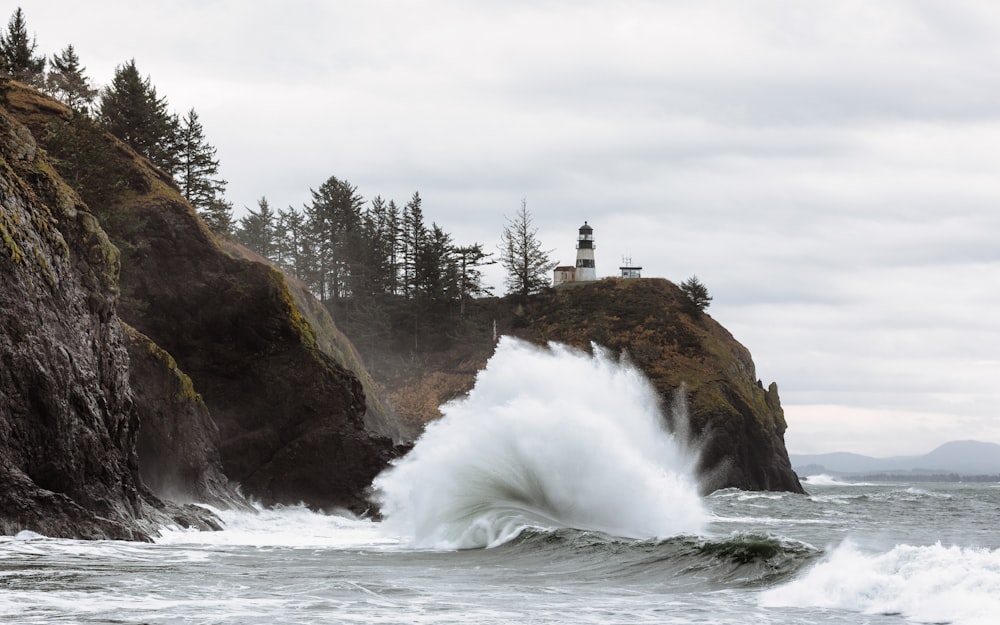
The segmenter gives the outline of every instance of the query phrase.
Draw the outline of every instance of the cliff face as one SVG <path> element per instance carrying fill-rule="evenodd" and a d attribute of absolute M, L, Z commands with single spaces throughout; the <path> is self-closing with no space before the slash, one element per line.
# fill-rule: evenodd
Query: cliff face
<path fill-rule="evenodd" d="M 0 111 L 0 358 L 0 533 L 27 527 L 52 535 L 121 538 L 140 538 L 134 520 L 143 514 L 133 447 L 138 424 L 128 385 L 128 363 L 124 336 L 116 316 L 118 255 L 92 215 L 85 211 L 77 196 L 56 179 L 41 156 L 29 131 Z"/>
<path fill-rule="evenodd" d="M 643 371 L 668 405 L 677 392 L 684 393 L 688 406 L 690 424 L 670 424 L 676 429 L 690 428 L 688 436 L 701 452 L 700 475 L 703 490 L 708 492 L 727 487 L 755 490 L 804 491 L 791 468 L 783 436 L 787 426 L 775 383 L 765 389 L 758 379 L 750 352 L 710 316 L 692 308 L 686 296 L 675 284 L 663 279 L 620 280 L 608 279 L 538 296 L 513 318 L 512 333 L 537 342 L 556 341 L 587 349 L 592 341 L 619 353 L 625 353 Z"/>
<path fill-rule="evenodd" d="M 36 93 L 20 90 L 10 93 L 10 110 L 22 120 L 55 158 L 58 171 L 91 204 L 112 241 L 121 251 L 121 318 L 169 354 L 200 394 L 218 429 L 219 450 L 224 474 L 241 485 L 243 492 L 267 504 L 304 502 L 316 508 L 367 509 L 364 493 L 373 478 L 395 454 L 392 438 L 365 424 L 367 398 L 358 378 L 345 362 L 322 348 L 317 332 L 303 314 L 285 277 L 272 267 L 227 253 L 195 214 L 168 177 L 120 143 L 76 119 L 66 117 L 50 101 Z"/>
<path fill-rule="evenodd" d="M 160 500 L 142 484 L 135 447 L 143 410 L 134 400 L 128 349 L 129 339 L 117 317 L 119 253 L 77 195 L 59 177 L 39 149 L 31 132 L 0 107 L 0 533 L 7 534 L 26 529 L 52 536 L 86 538 L 148 539 L 164 522 L 204 528 L 218 527 L 212 515 L 201 509 Z"/>
<path fill-rule="evenodd" d="M 122 285 L 129 297 L 122 316 L 173 356 L 204 399 L 219 430 L 220 450 L 224 470 L 245 492 L 267 504 L 305 502 L 318 508 L 341 507 L 364 510 L 363 491 L 392 455 L 392 441 L 371 435 L 364 429 L 365 399 L 359 379 L 348 369 L 319 349 L 313 329 L 301 314 L 281 273 L 269 266 L 233 258 L 222 251 L 185 204 L 175 198 L 134 199 L 127 208 L 142 217 L 134 239 L 147 246 L 122 273 Z"/>
<path fill-rule="evenodd" d="M 335 323 L 329 311 L 315 298 L 304 284 L 293 277 L 284 276 L 294 303 L 314 333 L 317 348 L 328 357 L 347 366 L 357 377 L 362 386 L 365 402 L 363 422 L 366 430 L 372 435 L 390 438 L 396 443 L 405 444 L 419 434 L 420 427 L 397 420 L 382 400 L 384 390 L 377 387 L 354 345 Z M 221 241 L 224 250 L 234 256 L 264 264 L 271 264 L 267 260 L 234 241 Z"/>
<path fill-rule="evenodd" d="M 237 488 L 224 474 L 220 455 L 218 429 L 200 395 L 195 391 L 192 381 L 177 365 L 171 356 L 147 337 L 124 323 L 129 358 L 129 374 L 134 400 L 141 422 L 136 442 L 136 450 L 139 460 L 139 474 L 143 482 L 157 497 L 171 501 L 206 503 L 222 508 L 248 506 Z"/>
<path fill-rule="evenodd" d="M 469 390 L 493 350 L 493 330 L 541 344 L 554 341 L 590 351 L 592 342 L 618 353 L 623 353 L 647 375 L 667 407 L 679 392 L 687 399 L 690 422 L 669 424 L 674 430 L 683 431 L 701 452 L 700 481 L 705 492 L 732 486 L 748 490 L 781 490 L 802 493 L 802 487 L 791 468 L 783 440 L 786 425 L 775 383 L 765 389 L 757 379 L 750 352 L 709 316 L 694 310 L 676 284 L 660 279 L 624 280 L 609 279 L 534 295 L 526 299 L 512 298 L 477 300 L 467 307 L 466 317 L 455 321 L 456 340 L 444 348 L 412 353 L 401 359 L 390 346 L 365 357 L 394 365 L 382 367 L 380 381 L 392 390 L 393 407 L 402 419 L 426 422 L 439 416 L 438 405 Z M 405 343 L 395 336 L 384 345 Z"/>

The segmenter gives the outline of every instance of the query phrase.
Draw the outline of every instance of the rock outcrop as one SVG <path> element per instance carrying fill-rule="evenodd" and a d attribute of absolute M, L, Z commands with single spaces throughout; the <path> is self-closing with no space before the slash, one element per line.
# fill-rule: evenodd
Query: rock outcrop
<path fill-rule="evenodd" d="M 354 345 L 336 324 L 327 308 L 313 296 L 305 284 L 285 274 L 284 278 L 296 306 L 313 331 L 318 349 L 331 358 L 346 365 L 359 378 L 365 398 L 364 426 L 371 435 L 390 438 L 397 444 L 406 445 L 419 434 L 421 427 L 398 420 L 382 400 L 385 391 L 377 386 Z M 221 242 L 222 248 L 233 256 L 269 265 L 271 262 L 236 242 L 227 240 Z"/>
<path fill-rule="evenodd" d="M 271 266 L 229 254 L 206 228 L 169 178 L 115 139 L 97 131 L 84 120 L 65 115 L 54 102 L 35 92 L 21 89 L 9 93 L 10 110 L 29 127 L 55 159 L 57 171 L 91 204 L 112 241 L 121 251 L 121 303 L 119 313 L 124 320 L 170 355 L 192 382 L 218 428 L 219 451 L 225 476 L 239 483 L 244 493 L 266 504 L 304 502 L 317 509 L 346 508 L 360 512 L 369 508 L 364 496 L 369 483 L 396 453 L 393 438 L 366 426 L 367 399 L 358 377 L 347 363 L 322 348 L 316 330 L 304 316 L 284 275 Z"/>
<path fill-rule="evenodd" d="M 141 414 L 133 400 L 129 378 L 128 339 L 117 316 L 119 253 L 77 195 L 57 177 L 37 146 L 31 132 L 0 109 L 0 535 L 27 529 L 51 536 L 146 540 L 164 523 L 206 528 L 217 527 L 214 518 L 204 510 L 162 501 L 142 485 L 135 448 Z"/>
<path fill-rule="evenodd" d="M 494 348 L 494 334 L 508 334 L 543 345 L 552 340 L 589 351 L 594 343 L 626 356 L 648 376 L 667 408 L 680 392 L 688 404 L 689 422 L 668 424 L 676 431 L 682 431 L 700 452 L 700 482 L 706 492 L 724 487 L 802 492 L 802 487 L 790 465 L 783 437 L 786 426 L 776 384 L 764 388 L 757 378 L 750 352 L 708 315 L 695 309 L 679 287 L 664 279 L 619 280 L 607 279 L 522 297 L 486 298 L 467 305 L 466 316 L 454 319 L 451 344 L 398 357 L 398 345 L 407 342 L 399 336 L 387 337 L 378 351 L 364 356 L 387 364 L 380 369 L 381 382 L 391 389 L 392 405 L 399 419 L 422 423 L 438 417 L 438 405 L 470 390 Z"/>
<path fill-rule="evenodd" d="M 129 359 L 129 377 L 137 412 L 142 416 L 135 449 L 139 459 L 139 473 L 143 483 L 159 498 L 176 502 L 194 502 L 213 505 L 219 508 L 248 508 L 248 503 L 235 485 L 224 475 L 219 449 L 218 429 L 200 395 L 195 390 L 191 379 L 181 370 L 171 356 L 147 337 L 124 323 Z"/>
<path fill-rule="evenodd" d="M 139 425 L 128 384 L 128 362 L 125 337 L 116 315 L 118 252 L 76 195 L 52 175 L 30 132 L 0 109 L 0 358 L 0 533 L 29 528 L 51 535 L 140 539 L 143 535 L 136 522 L 143 510 L 133 444 Z"/>
<path fill-rule="evenodd" d="M 700 477 L 702 489 L 708 492 L 727 487 L 754 490 L 804 492 L 791 467 L 783 437 L 787 426 L 775 382 L 765 389 L 758 379 L 750 352 L 709 315 L 696 309 L 679 287 L 664 279 L 607 279 L 540 295 L 514 317 L 512 333 L 537 342 L 558 341 L 586 349 L 594 342 L 626 356 L 644 372 L 661 395 L 665 407 L 680 392 L 688 404 L 689 424 L 671 423 L 671 428 L 682 431 L 700 451 Z"/>

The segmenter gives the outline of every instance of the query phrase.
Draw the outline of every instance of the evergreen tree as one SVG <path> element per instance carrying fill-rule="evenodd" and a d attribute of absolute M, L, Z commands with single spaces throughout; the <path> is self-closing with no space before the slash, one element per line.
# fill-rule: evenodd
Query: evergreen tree
<path fill-rule="evenodd" d="M 216 158 L 216 148 L 209 144 L 206 139 L 196 111 L 192 108 L 181 120 L 178 147 L 178 160 L 177 180 L 183 195 L 196 210 L 203 216 L 224 193 L 226 182 L 218 177 L 219 162 Z"/>
<path fill-rule="evenodd" d="M 458 280 L 451 237 L 434 222 L 426 234 L 416 251 L 415 276 L 414 291 L 415 295 L 437 303 L 456 297 Z"/>
<path fill-rule="evenodd" d="M 360 268 L 359 261 L 361 242 L 361 210 L 364 200 L 357 192 L 355 186 L 331 176 L 318 190 L 312 191 L 313 203 L 305 209 L 315 246 L 315 275 L 312 281 L 317 289 L 321 301 L 348 296 L 351 291 L 352 268 L 357 273 Z"/>
<path fill-rule="evenodd" d="M 275 235 L 275 215 L 266 198 L 262 197 L 258 202 L 258 210 L 247 208 L 248 215 L 240 219 L 240 224 L 236 234 L 237 240 L 248 248 L 266 258 L 272 259 L 274 255 L 276 242 Z"/>
<path fill-rule="evenodd" d="M 177 139 L 179 132 L 179 120 L 168 112 L 166 99 L 159 96 L 149 77 L 142 78 L 133 59 L 117 67 L 111 84 L 102 91 L 100 102 L 100 118 L 106 129 L 151 161 L 171 176 L 177 169 Z"/>
<path fill-rule="evenodd" d="M 84 75 L 85 68 L 80 66 L 80 61 L 71 43 L 58 55 L 53 56 L 48 73 L 45 80 L 47 92 L 75 110 L 88 114 L 99 91 L 91 87 L 89 79 Z"/>
<path fill-rule="evenodd" d="M 232 204 L 221 197 L 214 197 L 199 213 L 202 219 L 213 232 L 219 235 L 227 237 L 234 235 L 236 224 L 232 212 Z"/>
<path fill-rule="evenodd" d="M 387 271 L 388 276 L 387 293 L 397 295 L 402 293 L 401 280 L 401 262 L 402 244 L 401 240 L 402 220 L 402 213 L 394 201 L 390 200 L 386 209 L 386 233 L 391 243 L 391 247 L 387 250 L 388 256 L 387 260 L 388 264 Z"/>
<path fill-rule="evenodd" d="M 526 200 L 523 199 L 519 210 L 513 219 L 509 219 L 502 232 L 500 249 L 501 255 L 500 262 L 508 273 L 505 282 L 509 293 L 516 293 L 525 296 L 540 291 L 549 285 L 549 273 L 554 266 L 549 260 L 550 251 L 543 251 L 537 236 L 537 229 L 532 226 L 531 216 L 526 207 Z"/>
<path fill-rule="evenodd" d="M 701 312 L 709 306 L 713 298 L 709 294 L 706 286 L 698 280 L 697 276 L 693 276 L 680 284 L 680 288 L 688 298 L 690 304 L 693 309 Z"/>
<path fill-rule="evenodd" d="M 34 36 L 29 38 L 25 19 L 22 9 L 18 6 L 8 23 L 6 33 L 0 34 L 0 70 L 6 73 L 16 80 L 38 87 L 42 85 L 46 60 L 44 56 L 36 56 L 35 51 L 37 44 Z"/>
<path fill-rule="evenodd" d="M 401 284 L 403 294 L 408 296 L 413 294 L 419 280 L 418 275 L 418 257 L 419 251 L 423 246 L 427 231 L 423 221 L 422 202 L 418 192 L 414 192 L 410 200 L 404 207 L 402 213 L 402 226 L 400 230 Z"/>
<path fill-rule="evenodd" d="M 466 301 L 471 298 L 490 294 L 492 289 L 483 283 L 483 273 L 479 268 L 486 265 L 493 264 L 497 261 L 492 260 L 492 253 L 488 254 L 484 252 L 482 244 L 477 243 L 469 246 L 460 246 L 453 249 L 457 270 L 458 286 L 458 296 L 460 300 L 460 314 L 464 317 Z"/>
<path fill-rule="evenodd" d="M 306 280 L 310 272 L 310 267 L 312 260 L 312 255 L 306 216 L 290 207 L 286 210 L 278 210 L 278 231 L 280 235 L 277 243 L 280 247 L 281 268 L 297 278 Z"/>
<path fill-rule="evenodd" d="M 396 235 L 391 212 L 393 204 L 387 204 L 381 196 L 376 196 L 362 215 L 362 244 L 360 248 L 359 266 L 354 270 L 362 272 L 356 283 L 356 294 L 378 294 L 391 293 L 395 282 L 394 270 L 395 272 L 394 260 L 396 244 Z"/>

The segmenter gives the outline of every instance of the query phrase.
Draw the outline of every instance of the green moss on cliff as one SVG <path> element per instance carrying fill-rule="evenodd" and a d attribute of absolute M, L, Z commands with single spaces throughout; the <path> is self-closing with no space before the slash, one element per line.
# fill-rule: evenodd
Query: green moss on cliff
<path fill-rule="evenodd" d="M 298 303 L 294 297 L 285 277 L 280 271 L 268 265 L 267 275 L 271 286 L 278 295 L 282 307 L 288 316 L 289 323 L 303 345 L 311 350 L 316 350 L 318 346 L 316 333 L 304 315 L 300 311 Z"/>
<path fill-rule="evenodd" d="M 156 362 L 160 363 L 162 370 L 169 371 L 176 381 L 176 398 L 180 404 L 191 402 L 204 406 L 203 398 L 195 389 L 193 382 L 190 377 L 181 370 L 174 359 L 169 353 L 154 342 L 127 324 L 122 324 L 132 343 L 138 346 Z"/>
<path fill-rule="evenodd" d="M 12 233 L 13 228 L 7 224 L 11 221 L 5 210 L 0 215 L 0 236 L 2 236 L 3 243 L 8 255 L 12 262 L 16 264 L 23 262 L 24 258 L 24 254 L 14 239 Z"/>

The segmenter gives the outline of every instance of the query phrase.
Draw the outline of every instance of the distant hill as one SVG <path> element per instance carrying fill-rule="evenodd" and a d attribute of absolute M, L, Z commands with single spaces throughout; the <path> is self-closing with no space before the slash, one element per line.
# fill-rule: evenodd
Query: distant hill
<path fill-rule="evenodd" d="M 894 473 L 953 473 L 961 475 L 985 475 L 1000 474 L 1000 445 L 981 441 L 952 441 L 944 444 L 923 456 L 901 456 L 885 458 L 877 458 L 846 452 L 807 455 L 801 454 L 789 454 L 794 469 L 800 476 L 818 475 Z"/>

